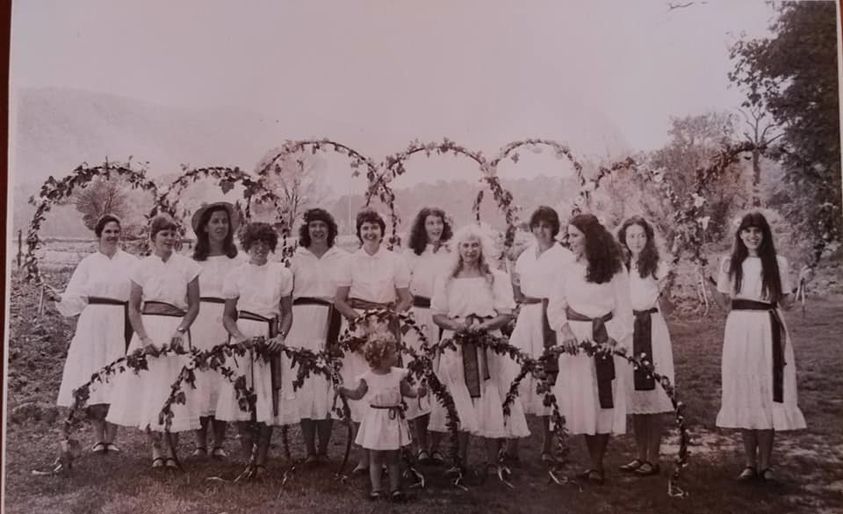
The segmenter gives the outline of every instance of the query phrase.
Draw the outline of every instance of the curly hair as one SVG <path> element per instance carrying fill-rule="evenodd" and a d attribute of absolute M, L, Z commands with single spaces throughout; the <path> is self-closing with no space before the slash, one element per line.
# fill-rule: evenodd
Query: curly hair
<path fill-rule="evenodd" d="M 336 222 L 331 214 L 326 210 L 319 208 L 313 208 L 308 210 L 304 214 L 304 222 L 299 229 L 299 243 L 306 248 L 310 247 L 312 243 L 309 232 L 309 224 L 316 221 L 321 221 L 327 224 L 328 228 L 327 244 L 329 248 L 333 246 L 338 232 L 338 228 Z"/>
<path fill-rule="evenodd" d="M 385 236 L 386 225 L 384 220 L 378 212 L 370 208 L 364 208 L 359 211 L 356 218 L 356 232 L 358 239 L 362 245 L 361 228 L 364 223 L 375 223 L 380 225 L 382 237 Z"/>
<path fill-rule="evenodd" d="M 583 233 L 585 240 L 585 256 L 588 263 L 586 281 L 599 284 L 609 282 L 615 274 L 623 270 L 623 261 L 620 247 L 613 237 L 593 214 L 579 214 L 570 219 L 569 223 Z"/>
<path fill-rule="evenodd" d="M 255 242 L 260 241 L 267 243 L 271 251 L 275 251 L 278 241 L 278 234 L 270 224 L 262 222 L 251 222 L 242 229 L 240 233 L 240 242 L 244 251 L 248 252 L 251 247 Z"/>
<path fill-rule="evenodd" d="M 424 251 L 428 242 L 427 231 L 426 233 L 425 223 L 428 216 L 435 216 L 441 218 L 443 225 L 443 230 L 440 238 L 440 242 L 445 242 L 451 239 L 453 232 L 451 224 L 443 210 L 437 207 L 424 207 L 418 213 L 413 222 L 410 234 L 409 246 L 416 255 L 421 255 Z"/>
<path fill-rule="evenodd" d="M 396 350 L 397 341 L 394 335 L 388 331 L 378 331 L 369 336 L 364 351 L 364 357 L 371 368 L 380 368 L 389 355 Z"/>
<path fill-rule="evenodd" d="M 116 215 L 108 213 L 101 216 L 97 221 L 94 228 L 94 232 L 97 238 L 100 238 L 105 227 L 108 223 L 115 222 L 122 228 L 122 224 L 120 219 Z"/>
<path fill-rule="evenodd" d="M 210 220 L 213 212 L 224 212 L 228 221 L 228 232 L 223 240 L 223 253 L 229 258 L 234 258 L 239 254 L 234 241 L 233 226 L 232 221 L 229 215 L 229 211 L 223 206 L 215 206 L 205 210 L 199 219 L 196 245 L 194 248 L 193 259 L 199 261 L 205 261 L 209 255 L 211 250 L 210 245 L 209 235 L 206 227 Z"/>
<path fill-rule="evenodd" d="M 757 251 L 762 263 L 762 294 L 773 302 L 779 301 L 785 293 L 782 289 L 781 278 L 771 229 L 766 219 L 762 213 L 756 211 L 748 213 L 743 217 L 735 234 L 735 239 L 729 265 L 729 277 L 734 280 L 735 294 L 741 290 L 743 274 L 742 266 L 743 261 L 750 255 L 741 238 L 741 232 L 751 227 L 759 228 L 762 233 L 762 240 Z"/>
<path fill-rule="evenodd" d="M 163 230 L 170 230 L 179 231 L 179 224 L 168 214 L 159 214 L 152 219 L 149 225 L 150 239 L 153 241 L 157 233 Z"/>
<path fill-rule="evenodd" d="M 560 222 L 558 214 L 553 208 L 542 205 L 537 208 L 532 214 L 529 221 L 529 226 L 531 230 L 537 226 L 542 220 L 550 224 L 552 228 L 552 237 L 556 237 L 560 230 Z"/>
<path fill-rule="evenodd" d="M 478 265 L 490 288 L 494 285 L 494 275 L 491 267 L 488 262 L 488 258 L 494 255 L 494 244 L 490 238 L 481 227 L 475 224 L 470 224 L 459 229 L 453 237 L 454 247 L 451 254 L 452 258 L 448 280 L 449 281 L 456 277 L 463 268 L 464 264 L 459 250 L 462 243 L 475 238 L 481 242 L 481 253 Z"/>
<path fill-rule="evenodd" d="M 636 263 L 641 278 L 645 278 L 649 276 L 655 278 L 660 258 L 658 250 L 655 243 L 655 233 L 652 225 L 640 216 L 632 216 L 623 222 L 617 234 L 617 238 L 623 251 L 624 263 L 629 271 L 631 264 L 631 252 L 628 247 L 626 240 L 626 233 L 629 227 L 636 225 L 640 226 L 644 231 L 646 238 L 646 242 L 644 247 L 639 255 Z"/>

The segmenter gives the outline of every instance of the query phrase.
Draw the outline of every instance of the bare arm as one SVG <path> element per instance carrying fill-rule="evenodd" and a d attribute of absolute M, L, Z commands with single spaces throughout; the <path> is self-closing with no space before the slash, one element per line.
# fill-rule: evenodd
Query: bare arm
<path fill-rule="evenodd" d="M 130 323 L 133 329 L 138 336 L 144 349 L 150 350 L 155 347 L 153 342 L 146 332 L 142 321 L 141 308 L 143 291 L 141 286 L 132 281 L 129 302 L 129 307 L 128 311 Z"/>
<path fill-rule="evenodd" d="M 225 302 L 223 320 L 223 324 L 226 330 L 236 342 L 240 343 L 248 339 L 250 339 L 243 335 L 236 323 L 237 313 L 237 308 L 238 298 L 226 299 Z"/>
<path fill-rule="evenodd" d="M 436 325 L 444 329 L 454 331 L 458 331 L 467 328 L 467 323 L 465 320 L 461 322 L 454 319 L 447 315 L 441 314 L 433 314 L 433 320 Z"/>
<path fill-rule="evenodd" d="M 334 306 L 346 319 L 351 320 L 355 319 L 358 315 L 356 311 L 352 308 L 348 302 L 348 295 L 350 290 L 350 286 L 339 286 L 337 289 L 334 301 Z"/>
<path fill-rule="evenodd" d="M 365 380 L 361 379 L 359 384 L 357 388 L 353 389 L 348 388 L 344 387 L 340 387 L 340 393 L 347 398 L 353 400 L 359 400 L 363 398 L 368 390 L 368 387 Z"/>
<path fill-rule="evenodd" d="M 512 314 L 508 312 L 502 312 L 492 319 L 484 321 L 476 326 L 476 330 L 483 330 L 490 331 L 495 330 L 507 324 L 512 318 Z"/>
<path fill-rule="evenodd" d="M 170 343 L 172 347 L 179 348 L 183 348 L 186 335 L 186 332 L 198 315 L 200 306 L 200 297 L 198 276 L 188 283 L 187 290 L 187 296 L 188 308 L 186 313 L 179 325 L 171 337 Z"/>
<path fill-rule="evenodd" d="M 397 312 L 404 312 L 408 310 L 412 306 L 413 302 L 413 298 L 409 291 L 409 288 L 397 288 L 396 292 L 398 296 L 398 302 L 395 307 Z"/>

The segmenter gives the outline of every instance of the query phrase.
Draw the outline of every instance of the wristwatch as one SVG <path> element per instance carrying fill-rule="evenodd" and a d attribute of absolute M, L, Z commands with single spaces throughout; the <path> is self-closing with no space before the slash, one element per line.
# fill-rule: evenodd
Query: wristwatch
<path fill-rule="evenodd" d="M 188 329 L 183 327 L 179 327 L 175 330 L 178 332 L 183 334 L 187 332 Z"/>

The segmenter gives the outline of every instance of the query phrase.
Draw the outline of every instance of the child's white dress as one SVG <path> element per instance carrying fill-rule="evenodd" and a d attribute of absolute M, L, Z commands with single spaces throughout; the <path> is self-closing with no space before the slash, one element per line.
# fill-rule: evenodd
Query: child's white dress
<path fill-rule="evenodd" d="M 355 443 L 366 449 L 375 450 L 396 450 L 411 443 L 411 439 L 407 421 L 402 410 L 401 381 L 408 375 L 409 371 L 403 368 L 392 367 L 389 373 L 383 375 L 377 374 L 369 370 L 357 379 L 366 381 L 368 390 L 361 402 L 367 404 L 358 432 Z"/>

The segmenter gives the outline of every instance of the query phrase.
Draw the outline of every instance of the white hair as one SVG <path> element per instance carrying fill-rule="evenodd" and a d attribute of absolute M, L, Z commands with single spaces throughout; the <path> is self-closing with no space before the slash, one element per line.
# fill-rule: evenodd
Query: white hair
<path fill-rule="evenodd" d="M 480 241 L 481 247 L 481 254 L 479 262 L 479 266 L 491 286 L 494 280 L 492 272 L 492 267 L 490 259 L 493 259 L 496 254 L 496 248 L 493 240 L 486 229 L 476 223 L 472 223 L 461 228 L 456 232 L 451 240 L 452 248 L 452 260 L 449 270 L 448 279 L 453 279 L 461 270 L 463 265 L 460 253 L 460 245 L 465 242 L 474 239 Z"/>

